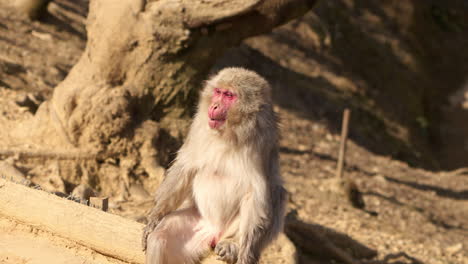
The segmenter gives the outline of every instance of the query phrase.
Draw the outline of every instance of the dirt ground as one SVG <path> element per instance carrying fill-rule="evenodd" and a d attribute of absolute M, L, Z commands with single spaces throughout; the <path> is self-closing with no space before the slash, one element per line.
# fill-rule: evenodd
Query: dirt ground
<path fill-rule="evenodd" d="M 455 98 L 438 115 L 436 124 L 448 136 L 434 146 L 448 145 L 435 150 L 424 140 L 411 144 L 416 129 L 404 118 L 406 110 L 394 104 L 402 94 L 383 89 L 383 82 L 374 78 L 385 75 L 387 70 L 400 64 L 383 56 L 388 50 L 371 49 L 370 54 L 388 66 L 375 68 L 375 72 L 355 72 L 351 70 L 363 60 L 369 63 L 369 59 L 352 54 L 352 63 L 341 58 L 347 51 L 339 44 L 350 40 L 336 39 L 337 34 L 328 34 L 331 29 L 339 31 L 345 22 L 339 20 L 340 12 L 327 10 L 327 5 L 354 5 L 352 9 L 359 21 L 351 21 L 357 31 L 373 33 L 376 40 L 386 38 L 386 47 L 406 64 L 393 73 L 406 76 L 401 80 L 391 80 L 394 76 L 387 76 L 385 81 L 395 86 L 402 85 L 406 90 L 416 84 L 411 79 L 420 80 L 424 74 L 412 72 L 411 66 L 415 59 L 411 57 L 408 36 L 400 32 L 405 21 L 393 22 L 391 17 L 364 1 L 329 1 L 307 16 L 268 35 L 250 39 L 220 60 L 215 67 L 240 64 L 254 69 L 267 77 L 274 87 L 276 108 L 281 118 L 281 171 L 290 195 L 289 210 L 294 210 L 302 221 L 320 230 L 337 246 L 364 263 L 397 264 L 468 264 L 468 173 L 466 124 L 467 110 L 463 106 L 468 98 L 460 81 L 445 95 Z M 30 118 L 40 102 L 50 97 L 56 84 L 60 82 L 78 59 L 85 46 L 86 37 L 84 23 L 87 10 L 85 1 L 57 0 L 49 8 L 50 14 L 41 22 L 27 22 L 4 9 L 0 9 L 0 131 L 0 151 L 22 146 L 22 142 L 8 142 L 9 132 L 15 124 Z M 123 263 L 49 233 L 0 217 L 0 263 Z M 70 192 L 79 183 L 79 179 L 66 179 L 69 164 L 61 161 L 44 162 L 40 159 L 25 159 L 12 155 L 0 155 L 0 159 L 12 164 L 33 181 L 40 184 L 50 191 Z M 353 109 L 346 161 L 345 176 L 353 180 L 362 199 L 358 209 L 335 192 L 333 183 L 339 144 L 339 127 L 342 109 L 349 106 Z M 133 180 L 129 197 L 122 197 L 115 193 L 110 193 L 110 212 L 141 222 L 146 222 L 146 213 L 152 204 L 150 195 L 154 190 L 154 186 L 142 186 L 141 181 Z M 292 236 L 286 232 L 299 250 L 299 263 L 339 263 L 312 238 Z M 459 170 L 427 170 L 428 166 L 413 166 L 435 158 L 447 168 Z M 117 166 L 101 168 L 109 178 L 98 185 L 111 184 L 119 170 Z M 430 115 L 429 110 L 414 126 L 422 128 Z M 413 89 L 403 101 L 409 104 L 416 102 Z M 415 110 L 406 114 L 412 118 L 420 116 L 420 108 Z M 328 19 L 333 11 L 337 22 L 334 26 Z M 467 24 L 454 24 L 466 32 Z M 316 243 L 317 251 L 310 250 L 310 243 Z M 359 9 L 360 4 L 366 6 L 365 12 Z M 459 70 L 468 69 L 466 65 L 461 65 Z M 466 43 L 466 35 L 459 45 Z M 139 178 L 138 172 L 134 172 L 133 177 Z M 402 4 L 400 12 L 407 10 Z M 459 13 L 468 14 L 464 8 Z M 392 7 L 391 0 L 385 4 Z"/>

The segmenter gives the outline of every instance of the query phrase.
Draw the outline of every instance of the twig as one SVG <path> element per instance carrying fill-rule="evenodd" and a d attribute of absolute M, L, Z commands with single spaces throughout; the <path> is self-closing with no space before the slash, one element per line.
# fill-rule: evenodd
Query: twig
<path fill-rule="evenodd" d="M 455 176 L 459 175 L 463 175 L 468 174 L 468 168 L 460 168 L 458 169 L 446 172 L 443 172 L 442 175 L 455 175 Z"/>
<path fill-rule="evenodd" d="M 42 150 L 32 150 L 10 149 L 0 149 L 0 156 L 12 156 L 17 155 L 24 158 L 43 158 L 63 160 L 85 160 L 102 159 L 114 156 L 115 155 L 109 154 L 92 153 L 81 151 L 64 151 Z"/>
<path fill-rule="evenodd" d="M 350 113 L 351 112 L 349 109 L 345 109 L 343 115 L 342 127 L 341 134 L 340 145 L 338 161 L 336 176 L 339 180 L 343 178 L 343 171 L 344 163 L 346 148 L 346 143 L 348 135 L 348 129 L 349 125 Z"/>

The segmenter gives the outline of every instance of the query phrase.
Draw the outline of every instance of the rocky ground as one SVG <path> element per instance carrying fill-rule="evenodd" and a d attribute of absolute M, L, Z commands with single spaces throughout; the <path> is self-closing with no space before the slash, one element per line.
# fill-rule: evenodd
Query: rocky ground
<path fill-rule="evenodd" d="M 337 249 L 365 263 L 413 263 L 468 264 L 468 169 L 432 171 L 414 167 L 421 148 L 415 145 L 396 152 L 390 145 L 405 140 L 387 141 L 393 134 L 378 130 L 382 124 L 369 124 L 369 115 L 362 113 L 375 111 L 384 125 L 396 123 L 395 129 L 404 128 L 405 122 L 389 120 L 388 108 L 376 106 L 385 104 L 379 96 L 371 97 L 376 102 L 365 101 L 359 96 L 371 90 L 354 77 L 346 66 L 325 52 L 317 58 L 311 50 L 321 46 L 324 50 L 331 40 L 326 33 L 317 39 L 317 29 L 311 29 L 304 25 L 312 20 L 320 27 L 320 16 L 326 13 L 322 4 L 316 12 L 269 35 L 248 40 L 240 47 L 229 52 L 216 66 L 239 64 L 255 69 L 267 77 L 274 85 L 276 106 L 281 118 L 281 171 L 290 194 L 289 209 L 298 225 L 316 231 L 312 233 L 303 232 L 295 226 L 287 227 L 286 232 L 298 249 L 300 263 L 339 263 Z M 0 125 L 2 138 L 0 148 L 20 146 L 22 142 L 8 142 L 8 134 L 12 126 L 31 117 L 38 104 L 51 96 L 54 86 L 63 79 L 79 57 L 85 45 L 84 18 L 86 14 L 86 1 L 71 1 L 62 0 L 53 2 L 49 8 L 51 14 L 42 22 L 27 22 L 5 10 L 0 10 Z M 2 218 L 0 222 L 0 263 L 117 263 L 88 249 L 44 232 Z M 60 163 L 24 160 L 19 157 L 4 155 L 1 157 L 22 171 L 34 182 L 46 186 L 49 190 L 66 192 L 76 184 L 60 180 Z M 353 108 L 344 177 L 354 185 L 354 205 L 342 194 L 336 184 L 335 173 L 339 143 L 339 125 L 343 108 L 349 105 Z M 152 203 L 149 194 L 154 188 L 134 184 L 130 190 L 130 198 L 111 197 L 111 212 L 142 222 L 146 221 L 145 215 Z M 379 33 L 396 42 L 393 47 L 403 59 L 411 60 L 400 45 L 403 41 L 398 34 L 388 35 L 385 28 Z M 389 23 L 382 14 L 359 14 L 363 18 Z M 282 38 L 286 32 L 297 34 L 299 42 L 292 43 L 290 38 Z M 465 152 L 459 150 L 454 158 L 459 165 Z M 118 170 L 108 170 L 110 183 Z M 362 27 L 362 30 L 374 30 L 378 33 L 379 28 Z M 326 59 L 336 61 L 336 65 L 327 64 Z M 23 244 L 36 238 L 34 245 Z M 465 112 L 461 112 L 457 117 L 462 121 Z M 49 251 L 38 250 L 44 244 Z M 403 160 L 409 156 L 411 166 Z M 347 4 L 354 1 L 334 1 Z M 103 180 L 100 185 L 108 184 Z M 360 78 L 366 80 L 363 73 Z M 356 108 L 361 103 L 365 106 Z"/>

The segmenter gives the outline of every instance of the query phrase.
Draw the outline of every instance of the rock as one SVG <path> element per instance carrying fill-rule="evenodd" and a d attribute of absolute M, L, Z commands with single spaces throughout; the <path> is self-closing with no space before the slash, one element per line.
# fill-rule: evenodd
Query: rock
<path fill-rule="evenodd" d="M 378 174 L 374 176 L 373 179 L 374 180 L 380 184 L 387 184 L 387 180 L 385 178 L 382 174 Z"/>
<path fill-rule="evenodd" d="M 447 255 L 451 256 L 456 254 L 462 250 L 463 248 L 463 244 L 461 243 L 457 243 L 457 244 L 450 246 L 446 248 L 445 249 L 445 250 L 447 254 Z"/>
<path fill-rule="evenodd" d="M 24 94 L 19 96 L 16 100 L 16 103 L 18 106 L 25 107 L 32 113 L 34 114 L 37 110 L 39 106 L 45 99 L 39 94 L 27 93 L 29 94 Z"/>
<path fill-rule="evenodd" d="M 4 161 L 0 161 L 0 175 L 1 177 L 5 177 L 6 179 L 21 183 L 25 183 L 29 186 L 29 180 L 27 180 L 24 174 L 18 170 L 15 166 Z"/>

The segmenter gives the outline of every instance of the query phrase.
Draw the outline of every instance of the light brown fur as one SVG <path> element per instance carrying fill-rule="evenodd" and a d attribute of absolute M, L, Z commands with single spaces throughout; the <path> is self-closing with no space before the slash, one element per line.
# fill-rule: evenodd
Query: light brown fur
<path fill-rule="evenodd" d="M 168 169 L 166 177 L 156 193 L 156 204 L 149 217 L 149 223 L 144 232 L 143 245 L 147 250 L 147 263 L 195 263 L 208 252 L 213 241 L 217 243 L 215 251 L 224 260 L 241 264 L 256 263 L 264 247 L 281 231 L 283 223 L 285 194 L 279 173 L 278 160 L 278 144 L 277 119 L 272 107 L 270 86 L 264 79 L 255 73 L 241 68 L 228 68 L 221 71 L 208 81 L 201 95 L 198 110 L 185 143 L 181 148 L 172 166 Z M 226 123 L 218 130 L 209 128 L 207 113 L 215 87 L 222 87 L 234 91 L 239 99 L 228 112 Z M 180 209 L 183 203 L 185 209 Z"/>

